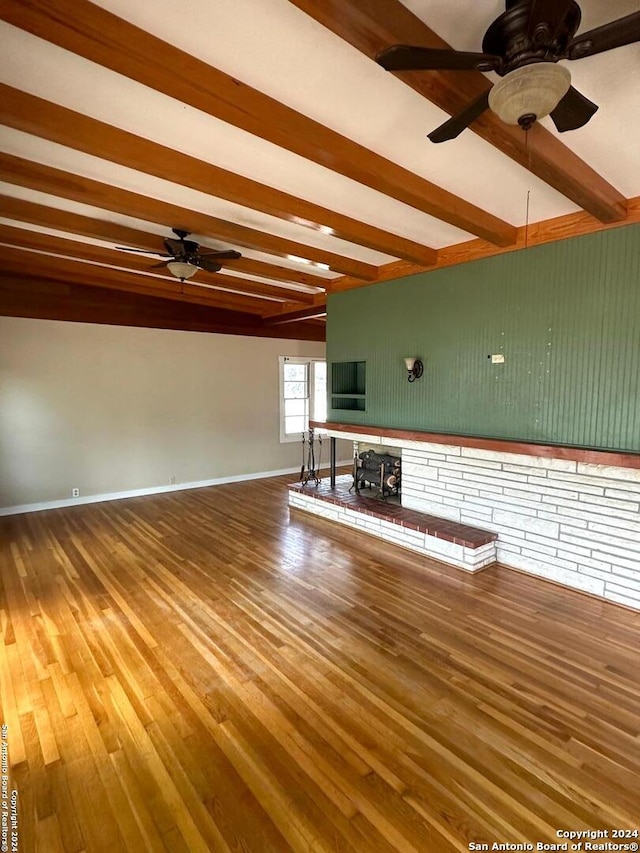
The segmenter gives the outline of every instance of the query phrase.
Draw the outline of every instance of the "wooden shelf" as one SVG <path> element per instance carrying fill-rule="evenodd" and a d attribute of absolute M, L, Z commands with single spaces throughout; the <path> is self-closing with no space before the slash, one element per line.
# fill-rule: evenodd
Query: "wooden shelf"
<path fill-rule="evenodd" d="M 364 395 L 342 395 L 338 396 L 332 396 L 332 409 L 338 411 L 338 410 L 349 411 L 365 411 L 366 405 L 366 399 Z"/>
<path fill-rule="evenodd" d="M 323 422 L 322 427 L 330 433 L 337 433 L 339 437 L 349 438 L 350 433 L 375 436 L 388 440 L 405 440 L 483 449 L 499 452 L 569 460 L 584 464 L 612 466 L 640 469 L 640 453 L 636 453 L 575 446 L 537 444 L 514 440 L 498 439 L 456 434 L 440 433 L 432 433 L 424 431 L 400 429 L 361 424 L 349 424 L 333 422 Z"/>

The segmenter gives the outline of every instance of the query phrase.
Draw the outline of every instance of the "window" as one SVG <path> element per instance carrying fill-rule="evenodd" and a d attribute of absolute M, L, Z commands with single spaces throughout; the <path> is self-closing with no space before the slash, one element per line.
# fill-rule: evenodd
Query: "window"
<path fill-rule="evenodd" d="M 327 381 L 326 362 L 320 360 L 280 356 L 280 442 L 297 441 L 301 439 L 301 434 L 308 429 L 309 420 L 325 421 L 327 413 Z"/>

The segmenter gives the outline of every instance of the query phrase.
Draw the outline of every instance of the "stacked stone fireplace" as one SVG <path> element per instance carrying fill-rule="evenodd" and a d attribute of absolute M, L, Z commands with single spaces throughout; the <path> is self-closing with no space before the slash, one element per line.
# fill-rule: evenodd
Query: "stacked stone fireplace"
<path fill-rule="evenodd" d="M 640 610 L 640 454 L 537 445 L 461 436 L 445 436 L 423 433 L 373 428 L 368 435 L 365 428 L 338 424 L 326 424 L 330 437 L 353 439 L 358 454 L 369 449 L 397 453 L 401 458 L 401 496 L 385 499 L 400 501 L 403 509 L 448 522 L 451 529 L 465 525 L 493 533 L 495 542 L 471 550 L 463 539 L 448 540 L 444 532 L 430 537 L 404 526 L 363 517 L 348 506 L 343 509 L 325 504 L 319 508 L 313 498 L 294 494 L 289 502 L 293 505 L 473 572 L 497 559 L 501 564 Z"/>

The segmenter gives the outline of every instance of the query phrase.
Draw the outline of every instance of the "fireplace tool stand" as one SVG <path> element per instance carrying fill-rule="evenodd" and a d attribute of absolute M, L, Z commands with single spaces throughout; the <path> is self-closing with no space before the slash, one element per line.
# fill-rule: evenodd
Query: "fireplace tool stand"
<path fill-rule="evenodd" d="M 308 442 L 304 432 L 302 435 L 302 454 L 303 458 L 300 479 L 301 484 L 304 486 L 311 482 L 316 486 L 320 485 L 321 479 L 318 472 L 320 467 L 322 450 L 322 439 L 320 435 L 316 436 L 319 448 L 317 468 L 315 457 L 315 442 L 316 438 L 314 429 L 309 427 L 308 434 Z M 306 466 L 305 463 L 305 444 L 306 446 Z"/>

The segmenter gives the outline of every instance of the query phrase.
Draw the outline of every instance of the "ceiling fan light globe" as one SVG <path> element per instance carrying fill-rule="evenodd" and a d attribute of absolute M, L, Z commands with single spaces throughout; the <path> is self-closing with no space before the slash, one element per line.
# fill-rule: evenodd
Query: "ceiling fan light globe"
<path fill-rule="evenodd" d="M 198 272 L 199 267 L 191 263 L 179 261 L 172 261 L 167 263 L 167 267 L 173 276 L 183 281 L 191 278 Z"/>
<path fill-rule="evenodd" d="M 489 94 L 489 107 L 506 124 L 520 124 L 523 116 L 534 116 L 539 119 L 551 113 L 566 94 L 571 85 L 571 74 L 566 67 L 550 62 L 542 62 L 522 66 L 504 76 L 492 89 Z"/>

